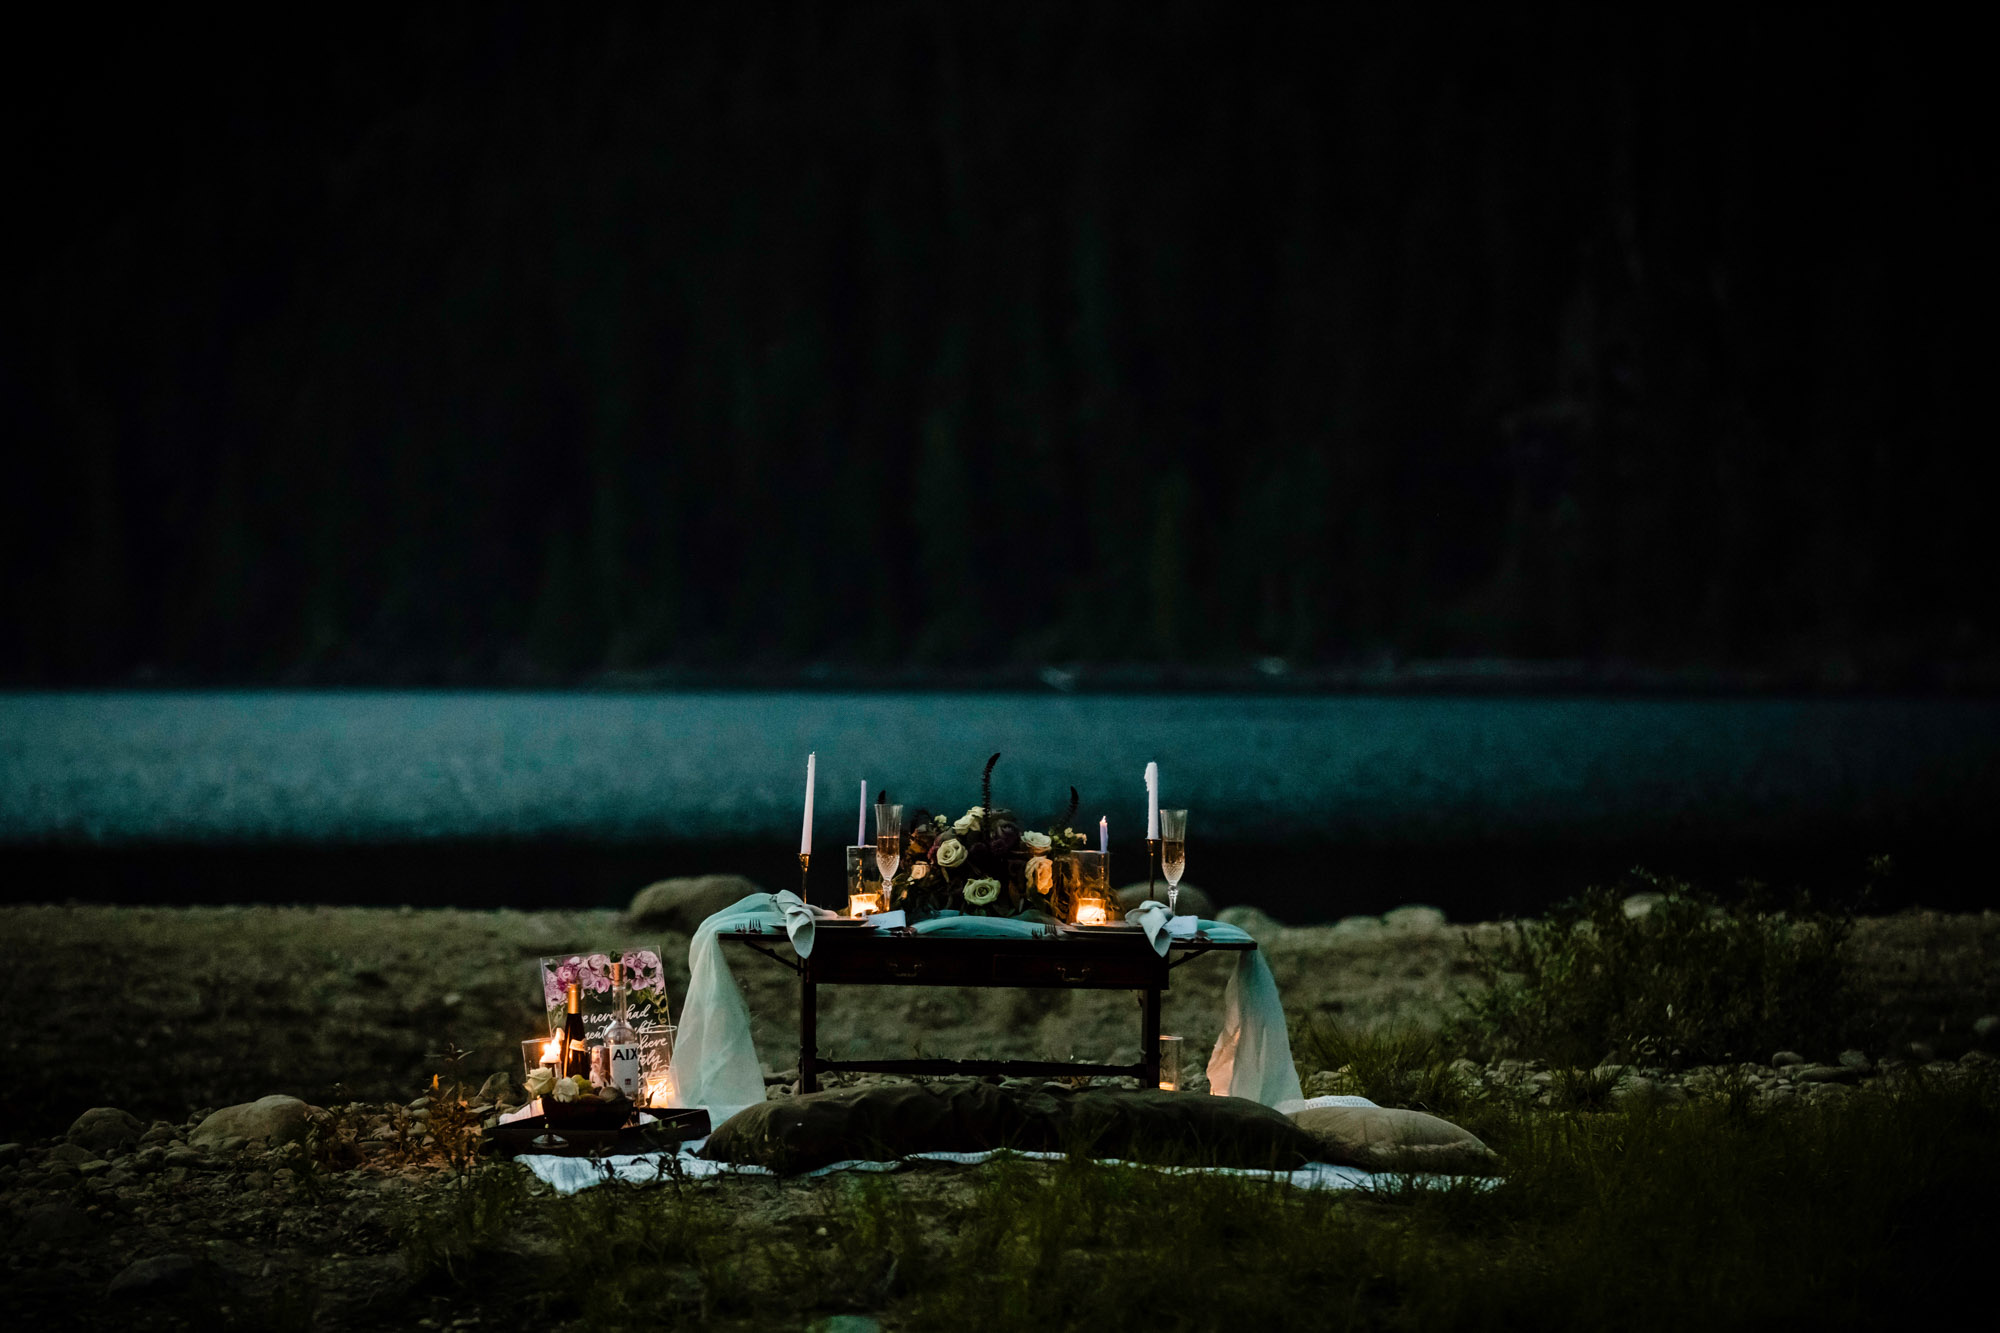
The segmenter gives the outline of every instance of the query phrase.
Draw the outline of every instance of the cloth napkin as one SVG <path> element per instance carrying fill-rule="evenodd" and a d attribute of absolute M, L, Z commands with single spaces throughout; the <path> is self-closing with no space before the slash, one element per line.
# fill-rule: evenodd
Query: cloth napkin
<path fill-rule="evenodd" d="M 786 890 L 770 896 L 774 904 L 782 915 L 783 925 L 797 954 L 802 958 L 809 957 L 812 951 L 816 932 L 816 921 L 821 918 L 838 916 L 834 912 L 807 904 L 791 891 Z"/>
<path fill-rule="evenodd" d="M 690 982 L 679 1025 L 672 1065 L 673 1105 L 708 1108 L 714 1125 L 765 1098 L 762 1070 L 752 1038 L 750 1015 L 718 935 L 727 931 L 784 929 L 801 958 L 811 955 L 818 919 L 836 914 L 806 904 L 789 890 L 774 894 L 752 894 L 704 920 L 690 945 Z"/>
<path fill-rule="evenodd" d="M 1190 916 L 1175 916 L 1165 904 L 1152 900 L 1147 900 L 1125 915 L 1125 919 L 1140 926 L 1157 954 L 1163 957 L 1167 954 L 1172 938 L 1191 938 L 1200 924 L 1197 918 Z"/>
<path fill-rule="evenodd" d="M 1017 919 L 960 915 L 946 917 L 935 917 L 918 923 L 913 929 L 920 935 L 953 938 L 1040 938 L 1048 932 L 1047 925 Z"/>

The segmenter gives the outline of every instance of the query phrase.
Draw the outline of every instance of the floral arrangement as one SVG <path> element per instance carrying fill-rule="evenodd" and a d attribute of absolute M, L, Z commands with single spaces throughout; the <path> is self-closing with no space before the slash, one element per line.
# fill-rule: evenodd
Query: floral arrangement
<path fill-rule="evenodd" d="M 1040 831 L 1026 829 L 1012 810 L 994 805 L 990 776 L 1001 755 L 995 754 L 988 759 L 981 781 L 981 801 L 956 819 L 918 809 L 905 839 L 904 872 L 896 877 L 897 905 L 922 911 L 957 911 L 972 915 L 998 916 L 1061 917 L 1055 859 L 1083 845 L 1086 839 L 1068 826 L 1079 804 L 1076 790 L 1071 787 L 1069 804 L 1061 816 Z"/>
<path fill-rule="evenodd" d="M 559 960 L 544 960 L 542 971 L 545 1004 L 553 1028 L 559 1027 L 566 1007 L 566 989 L 569 984 L 578 984 L 581 996 L 609 996 L 613 988 L 610 957 L 607 953 L 575 954 Z M 656 950 L 634 949 L 621 953 L 627 980 L 629 1010 L 635 1027 L 668 1022 L 663 965 Z"/>

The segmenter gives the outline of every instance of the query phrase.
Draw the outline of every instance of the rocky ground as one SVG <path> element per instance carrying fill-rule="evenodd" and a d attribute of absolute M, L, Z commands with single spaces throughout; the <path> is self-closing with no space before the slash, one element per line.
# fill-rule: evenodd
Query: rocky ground
<path fill-rule="evenodd" d="M 0 1131 L 0 1215 L 13 1224 L 0 1275 L 16 1313 L 61 1314 L 71 1326 L 469 1327 L 506 1320 L 507 1283 L 528 1281 L 548 1237 L 522 1236 L 519 1260 L 473 1308 L 412 1270 L 413 1218 L 457 1186 L 464 1126 L 421 1097 L 435 1073 L 458 1074 L 478 1114 L 517 1095 L 518 1041 L 541 1025 L 535 960 L 550 953 L 658 942 L 676 995 L 685 985 L 686 936 L 604 912 L 394 912 L 308 908 L 140 909 L 35 907 L 0 909 L 0 986 L 9 1058 Z M 1868 1050 L 1773 1052 L 1767 1062 L 1725 1068 L 1554 1070 L 1526 1062 L 1459 1066 L 1473 1085 L 1526 1104 L 1573 1109 L 1720 1095 L 1764 1101 L 1839 1099 L 1901 1078 L 1954 1078 L 1987 1064 L 2000 1030 L 2000 917 L 1911 913 L 1859 922 L 1853 952 L 1874 1035 Z M 1365 1027 L 1437 1025 L 1470 979 L 1465 944 L 1499 928 L 1451 926 L 1426 908 L 1291 930 L 1254 913 L 1238 916 L 1261 940 L 1290 1009 Z M 1102 1057 L 1133 1050 L 1138 1017 L 1125 994 L 831 990 L 822 1001 L 823 1050 Z M 788 1093 L 795 994 L 788 971 L 747 953 L 737 961 L 776 1095 Z M 1175 971 L 1165 1022 L 1204 1052 L 1217 1029 L 1225 963 L 1206 959 Z M 730 1182 L 733 1211 L 779 1232 L 814 1214 L 813 1182 Z M 1308 1093 L 1349 1090 L 1350 1073 L 1325 1069 L 1308 1078 Z M 945 1172 L 911 1188 L 949 1193 Z"/>

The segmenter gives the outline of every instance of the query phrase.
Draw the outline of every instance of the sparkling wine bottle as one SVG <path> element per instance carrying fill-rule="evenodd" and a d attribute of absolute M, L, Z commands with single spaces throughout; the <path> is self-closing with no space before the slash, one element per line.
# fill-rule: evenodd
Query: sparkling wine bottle
<path fill-rule="evenodd" d="M 622 961 L 611 964 L 615 1003 L 614 1020 L 606 1035 L 606 1044 L 610 1053 L 610 1083 L 628 1098 L 636 1102 L 638 1098 L 641 1069 L 640 1048 L 636 1033 L 629 1022 L 627 986 L 625 967 Z"/>
<path fill-rule="evenodd" d="M 564 1025 L 562 1075 L 566 1077 L 581 1076 L 588 1078 L 590 1071 L 590 1059 L 580 1007 L 580 994 L 578 983 L 569 983 L 566 993 L 567 1013 Z"/>

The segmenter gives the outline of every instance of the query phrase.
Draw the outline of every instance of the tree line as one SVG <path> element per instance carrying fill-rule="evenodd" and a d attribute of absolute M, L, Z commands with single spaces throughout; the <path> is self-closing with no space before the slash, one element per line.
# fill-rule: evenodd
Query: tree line
<path fill-rule="evenodd" d="M 1975 227 L 1959 60 L 1868 19 L 1739 16 L 1725 35 L 1693 15 L 1398 20 L 1296 9 L 878 6 L 543 20 L 415 14 L 239 62 L 198 32 L 138 27 L 14 97 L 28 184 L 0 385 L 16 480 L 3 499 L 0 671 L 14 685 L 133 680 L 460 682 L 576 679 L 657 665 L 1334 661 L 1385 653 L 1752 663 L 1836 655 L 1863 667 L 1990 655 L 1993 579 L 1977 550 L 1985 502 L 1960 472 L 1972 424 L 1965 328 Z"/>

